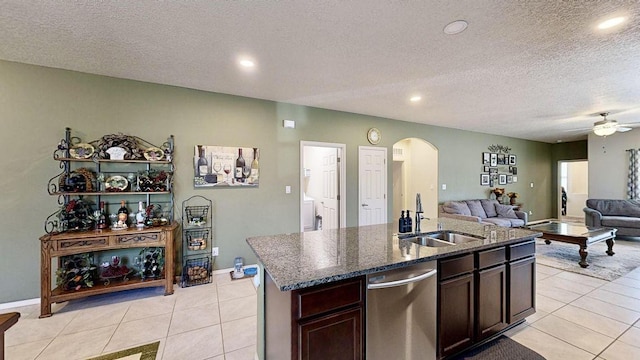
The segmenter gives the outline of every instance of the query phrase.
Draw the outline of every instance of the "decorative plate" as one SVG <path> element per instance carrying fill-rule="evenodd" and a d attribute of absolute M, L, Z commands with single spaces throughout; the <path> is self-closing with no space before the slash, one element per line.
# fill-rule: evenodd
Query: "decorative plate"
<path fill-rule="evenodd" d="M 146 149 L 143 154 L 146 159 L 150 161 L 155 161 L 162 160 L 163 156 L 164 156 L 164 152 L 162 149 L 155 147 L 151 147 L 147 149 Z"/>
<path fill-rule="evenodd" d="M 129 184 L 128 180 L 124 177 L 119 175 L 108 177 L 105 182 L 105 187 L 107 191 L 125 191 L 127 188 Z"/>
<path fill-rule="evenodd" d="M 69 153 L 72 158 L 81 159 L 85 159 L 89 158 L 94 154 L 95 150 L 95 149 L 91 144 L 85 143 L 78 143 L 73 146 L 73 147 L 69 149 Z"/>

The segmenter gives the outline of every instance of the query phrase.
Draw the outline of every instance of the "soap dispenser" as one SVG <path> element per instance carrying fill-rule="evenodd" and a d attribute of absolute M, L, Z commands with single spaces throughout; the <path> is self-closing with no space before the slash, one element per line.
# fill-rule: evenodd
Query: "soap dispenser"
<path fill-rule="evenodd" d="M 406 213 L 406 227 L 405 232 L 409 232 L 409 233 L 413 231 L 413 226 L 411 217 L 410 212 L 410 210 L 407 210 Z"/>
<path fill-rule="evenodd" d="M 398 231 L 399 233 L 403 233 L 405 232 L 406 224 L 406 219 L 404 213 L 406 211 L 402 210 L 401 213 L 401 215 L 399 219 L 399 226 Z"/>

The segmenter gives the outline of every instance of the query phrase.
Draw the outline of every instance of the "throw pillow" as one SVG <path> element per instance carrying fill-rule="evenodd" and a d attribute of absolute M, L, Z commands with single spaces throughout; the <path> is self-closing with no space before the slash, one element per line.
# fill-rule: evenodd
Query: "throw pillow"
<path fill-rule="evenodd" d="M 484 209 L 481 204 L 480 200 L 466 200 L 466 202 L 470 211 L 472 216 L 476 216 L 482 218 L 482 219 L 487 218 L 487 214 L 486 214 Z"/>
<path fill-rule="evenodd" d="M 467 215 L 471 216 L 471 212 L 469 208 L 465 202 L 455 202 L 451 201 L 453 202 L 445 202 L 443 205 L 443 210 L 448 213 L 453 214 Z"/>
<path fill-rule="evenodd" d="M 497 204 L 495 206 L 498 217 L 505 218 L 518 219 L 518 218 L 513 209 L 513 206 L 509 205 Z"/>

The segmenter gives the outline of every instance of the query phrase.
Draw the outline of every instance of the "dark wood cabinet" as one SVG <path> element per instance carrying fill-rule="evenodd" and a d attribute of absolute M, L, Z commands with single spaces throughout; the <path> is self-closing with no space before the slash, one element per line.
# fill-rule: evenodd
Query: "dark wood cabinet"
<path fill-rule="evenodd" d="M 265 334 L 266 342 L 265 353 L 267 359 L 303 359 L 307 360 L 324 359 L 340 359 L 351 360 L 364 358 L 364 343 L 365 293 L 366 289 L 364 276 L 299 290 L 287 291 L 280 291 L 267 272 L 265 279 Z"/>
<path fill-rule="evenodd" d="M 439 260 L 438 313 L 438 358 L 443 359 L 459 353 L 499 334 L 535 312 L 535 244 L 532 239 L 524 242 L 505 246 L 500 246 L 460 256 L 456 256 Z"/>
<path fill-rule="evenodd" d="M 535 243 L 531 241 L 521 244 L 511 245 L 509 249 L 510 257 L 507 270 L 508 276 L 508 286 L 509 290 L 508 295 L 508 323 L 513 323 L 525 319 L 526 317 L 535 313 L 536 284 L 535 277 L 536 272 L 535 267 Z"/>
<path fill-rule="evenodd" d="M 474 298 L 474 273 L 468 273 L 450 279 L 439 282 L 438 323 L 439 347 L 439 352 L 441 356 L 447 356 L 458 352 L 471 346 L 474 340 L 475 313 Z"/>
<path fill-rule="evenodd" d="M 507 326 L 506 281 L 506 267 L 504 264 L 491 268 L 477 271 L 477 313 L 476 317 L 477 321 L 476 342 L 494 335 Z"/>

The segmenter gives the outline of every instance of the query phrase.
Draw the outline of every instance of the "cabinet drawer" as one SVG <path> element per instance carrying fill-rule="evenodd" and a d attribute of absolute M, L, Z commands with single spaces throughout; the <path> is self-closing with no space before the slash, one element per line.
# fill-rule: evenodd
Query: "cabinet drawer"
<path fill-rule="evenodd" d="M 505 247 L 499 247 L 493 249 L 477 252 L 477 268 L 482 269 L 496 265 L 504 263 L 506 260 L 506 251 Z"/>
<path fill-rule="evenodd" d="M 474 268 L 473 253 L 453 258 L 448 258 L 443 260 L 439 260 L 438 265 L 439 263 L 439 276 L 440 280 L 442 280 L 457 276 L 463 274 L 472 272 Z"/>
<path fill-rule="evenodd" d="M 86 249 L 86 251 L 91 251 L 102 248 L 108 246 L 108 237 L 95 237 L 97 238 L 75 239 L 68 239 L 60 240 L 55 242 L 55 251 L 59 251 L 79 249 Z"/>
<path fill-rule="evenodd" d="M 300 291 L 296 294 L 296 298 L 298 310 L 296 316 L 300 319 L 327 312 L 333 310 L 356 304 L 362 304 L 364 300 L 364 278 L 361 277 L 355 280 L 349 280 L 345 282 L 330 285 L 323 287 Z"/>
<path fill-rule="evenodd" d="M 536 241 L 532 240 L 524 243 L 514 244 L 509 246 L 509 260 L 511 261 L 534 255 L 535 253 L 535 242 Z"/>
<path fill-rule="evenodd" d="M 130 234 L 125 234 L 117 236 L 116 241 L 116 245 L 130 245 L 150 243 L 158 243 L 164 240 L 163 234 L 159 232 L 152 233 Z"/>

